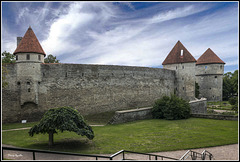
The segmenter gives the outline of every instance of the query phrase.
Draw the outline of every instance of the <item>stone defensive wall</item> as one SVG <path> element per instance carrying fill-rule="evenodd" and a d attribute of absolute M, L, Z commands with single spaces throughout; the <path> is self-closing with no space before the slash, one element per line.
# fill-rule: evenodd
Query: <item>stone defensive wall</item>
<path fill-rule="evenodd" d="M 152 119 L 152 107 L 148 107 L 144 108 L 141 108 L 129 110 L 117 111 L 115 113 L 111 120 L 107 123 L 109 124 L 119 124 L 133 121 L 138 120 L 148 119 Z M 191 113 L 193 117 L 200 117 L 204 116 L 205 119 L 207 115 L 207 102 L 206 98 L 201 98 L 203 99 L 197 99 L 189 102 L 190 107 L 191 109 Z M 223 117 L 221 118 L 225 118 L 227 117 Z"/>
<path fill-rule="evenodd" d="M 30 76 L 21 76 L 21 74 L 16 74 L 16 64 L 10 64 L 6 66 L 8 71 L 7 78 L 8 86 L 2 90 L 3 97 L 2 100 L 2 121 L 6 123 L 9 122 L 20 122 L 21 120 L 34 121 L 41 119 L 44 112 L 51 108 L 66 106 L 71 106 L 75 108 L 83 115 L 91 114 L 109 111 L 114 111 L 130 109 L 141 107 L 145 107 L 152 106 L 155 100 L 160 98 L 164 95 L 169 95 L 174 92 L 174 87 L 176 81 L 175 72 L 176 71 L 158 68 L 126 66 L 106 65 L 69 64 L 46 64 L 42 63 L 40 67 L 40 72 L 36 71 L 37 76 L 32 75 Z M 33 68 L 33 69 L 26 67 L 26 70 L 39 70 L 39 68 Z M 28 77 L 27 82 L 23 79 L 19 81 L 21 77 L 27 78 Z M 34 96 L 33 99 L 28 96 Z"/>

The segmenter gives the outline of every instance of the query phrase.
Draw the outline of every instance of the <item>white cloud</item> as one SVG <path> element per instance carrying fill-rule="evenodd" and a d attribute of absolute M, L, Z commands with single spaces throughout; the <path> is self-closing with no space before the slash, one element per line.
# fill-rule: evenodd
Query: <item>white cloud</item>
<path fill-rule="evenodd" d="M 237 7 L 226 8 L 212 12 L 211 7 L 214 7 L 214 3 L 206 5 L 203 3 L 188 3 L 166 6 L 169 3 L 160 4 L 157 6 L 141 9 L 137 9 L 130 3 L 123 3 L 130 8 L 127 12 L 121 10 L 122 5 L 114 5 L 108 2 L 66 2 L 60 4 L 57 9 L 53 3 L 45 3 L 44 7 L 32 8 L 23 8 L 17 13 L 20 13 L 18 24 L 23 23 L 27 24 L 36 22 L 33 27 L 35 33 L 40 41 L 45 52 L 61 58 L 60 62 L 72 63 L 109 64 L 122 65 L 145 66 L 160 66 L 177 41 L 180 40 L 196 59 L 208 48 L 211 48 L 219 57 L 225 61 L 232 57 L 236 58 L 238 53 L 238 41 L 237 32 L 238 27 L 237 18 Z M 27 28 L 23 26 L 25 32 Z"/>
<path fill-rule="evenodd" d="M 149 23 L 157 23 L 165 21 L 174 19 L 179 18 L 185 17 L 199 12 L 203 11 L 207 9 L 207 7 L 201 7 L 193 5 L 188 5 L 190 6 L 180 7 L 166 11 L 166 12 L 158 14 L 152 17 L 149 21 Z"/>

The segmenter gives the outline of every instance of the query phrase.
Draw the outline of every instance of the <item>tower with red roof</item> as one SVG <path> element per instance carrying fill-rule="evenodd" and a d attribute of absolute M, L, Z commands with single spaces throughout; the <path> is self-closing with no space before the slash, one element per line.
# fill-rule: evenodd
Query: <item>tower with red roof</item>
<path fill-rule="evenodd" d="M 18 38 L 18 42 L 17 47 L 13 54 L 16 56 L 16 62 L 39 62 L 43 63 L 44 62 L 44 58 L 46 55 L 37 38 L 31 27 L 29 27 L 25 34 L 23 38 L 19 37 Z"/>
<path fill-rule="evenodd" d="M 23 37 L 17 37 L 17 47 L 13 54 L 16 56 L 16 86 L 20 93 L 19 92 L 19 97 L 21 108 L 22 106 L 21 114 L 26 114 L 21 116 L 22 119 L 27 119 L 31 118 L 33 119 L 40 115 L 38 114 L 39 110 L 39 85 L 41 84 L 42 80 L 41 64 L 44 62 L 44 58 L 46 55 L 37 38 L 31 27 L 30 26 Z M 25 116 L 27 113 L 28 115 L 31 110 L 31 115 L 29 116 Z"/>
<path fill-rule="evenodd" d="M 195 99 L 195 67 L 196 61 L 194 57 L 191 54 L 184 46 L 180 41 L 178 41 L 162 63 L 163 67 L 163 68 L 172 70 L 176 71 L 176 77 L 175 92 L 178 96 L 182 98 L 190 101 Z"/>
<path fill-rule="evenodd" d="M 200 98 L 201 97 L 205 97 L 209 101 L 222 101 L 222 88 L 223 82 L 224 66 L 225 62 L 220 59 L 209 47 L 198 59 L 196 63 L 196 81 L 199 85 Z"/>

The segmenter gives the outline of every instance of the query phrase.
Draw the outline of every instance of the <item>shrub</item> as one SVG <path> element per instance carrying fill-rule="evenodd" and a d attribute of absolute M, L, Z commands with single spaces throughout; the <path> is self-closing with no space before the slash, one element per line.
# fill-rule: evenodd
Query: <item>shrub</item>
<path fill-rule="evenodd" d="M 231 105 L 235 105 L 237 102 L 237 97 L 231 97 L 230 99 L 229 97 L 229 102 Z"/>
<path fill-rule="evenodd" d="M 190 113 L 191 111 L 189 103 L 181 98 L 179 98 L 175 95 L 171 95 L 171 97 L 165 96 L 162 97 L 162 98 L 155 101 L 152 112 L 153 118 L 160 119 L 174 120 L 181 119 L 186 119 L 190 117 Z"/>
<path fill-rule="evenodd" d="M 238 111 L 238 97 L 231 97 L 230 99 L 229 97 L 229 102 L 232 106 L 232 110 L 236 111 L 237 113 Z"/>

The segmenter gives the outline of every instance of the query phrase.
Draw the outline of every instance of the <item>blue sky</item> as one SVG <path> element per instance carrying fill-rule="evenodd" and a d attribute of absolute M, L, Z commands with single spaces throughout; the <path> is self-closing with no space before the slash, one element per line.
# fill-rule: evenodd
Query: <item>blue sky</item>
<path fill-rule="evenodd" d="M 233 72 L 238 69 L 239 39 L 239 28 L 238 23 L 239 10 L 238 1 L 228 2 L 157 2 L 100 2 L 94 1 L 80 2 L 76 1 L 70 2 L 43 2 L 21 2 L 18 1 L 14 2 L 1 2 L 2 8 L 1 52 L 5 51 L 13 53 L 16 48 L 16 37 L 24 35 L 30 25 L 47 55 L 51 54 L 55 56 L 63 63 L 97 64 L 137 66 L 156 67 L 162 67 L 162 63 L 177 41 L 180 40 L 196 60 L 210 47 L 225 63 L 225 72 Z"/>

